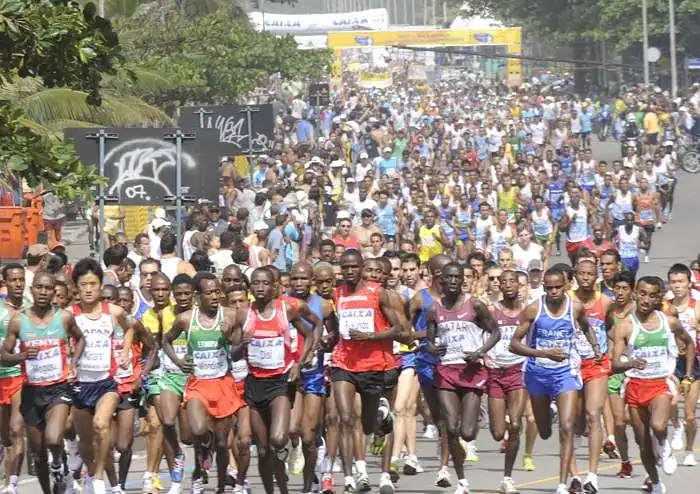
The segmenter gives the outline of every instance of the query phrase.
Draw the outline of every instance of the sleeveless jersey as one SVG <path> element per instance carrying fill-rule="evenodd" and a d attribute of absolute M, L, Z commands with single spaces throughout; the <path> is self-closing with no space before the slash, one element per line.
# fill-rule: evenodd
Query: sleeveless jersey
<path fill-rule="evenodd" d="M 636 210 L 637 208 L 636 217 L 637 223 L 643 226 L 648 226 L 653 224 L 655 219 L 654 210 L 654 198 L 650 195 L 638 195 L 636 198 Z"/>
<path fill-rule="evenodd" d="M 336 289 L 336 303 L 339 325 L 340 339 L 334 350 L 331 362 L 333 366 L 352 372 L 385 371 L 396 367 L 396 362 L 392 350 L 392 340 L 360 341 L 349 339 L 349 331 L 354 330 L 369 333 L 382 332 L 387 330 L 389 326 L 380 308 L 379 295 L 381 287 L 378 283 L 366 282 L 363 286 L 354 292 L 350 292 L 345 284 Z"/>
<path fill-rule="evenodd" d="M 669 326 L 666 316 L 660 311 L 655 311 L 661 322 L 659 328 L 652 330 L 645 329 L 634 313 L 630 314 L 633 330 L 628 343 L 627 354 L 630 360 L 640 358 L 646 361 L 645 369 L 629 369 L 625 373 L 628 377 L 642 379 L 665 379 L 672 375 L 675 371 L 678 352 L 674 336 Z"/>
<path fill-rule="evenodd" d="M 122 354 L 124 350 L 124 329 L 117 325 L 114 332 L 114 337 L 112 341 L 112 348 L 114 357 L 117 363 L 117 367 L 115 375 L 115 379 L 119 385 L 126 385 L 135 382 L 141 375 L 141 370 L 140 361 L 142 352 L 140 344 L 134 343 L 129 351 L 130 357 L 128 367 L 125 369 L 118 365 L 121 359 Z"/>
<path fill-rule="evenodd" d="M 135 320 L 141 320 L 145 312 L 152 308 L 153 304 L 146 301 L 139 288 L 133 290 L 138 299 L 136 312 L 134 314 Z"/>
<path fill-rule="evenodd" d="M 9 323 L 13 315 L 10 311 L 5 300 L 0 300 L 0 347 L 2 347 L 7 337 Z M 19 365 L 7 366 L 0 365 L 0 379 L 11 377 L 15 377 L 21 375 L 21 366 Z M 19 348 L 19 341 L 15 346 L 14 352 L 17 353 Z"/>
<path fill-rule="evenodd" d="M 307 304 L 312 313 L 316 315 L 321 320 L 323 320 L 322 307 L 322 299 L 319 295 L 313 294 L 307 299 Z M 324 363 L 324 354 L 319 349 L 313 357 L 311 366 L 302 368 L 300 372 L 309 372 L 314 371 L 320 367 L 322 367 Z M 305 325 L 311 330 L 313 330 L 313 325 L 309 322 L 303 319 Z M 298 352 L 297 361 L 301 355 L 303 347 L 301 345 L 298 349 Z"/>
<path fill-rule="evenodd" d="M 528 368 L 538 367 L 542 368 L 559 369 L 568 367 L 577 371 L 580 366 L 580 361 L 574 347 L 576 339 L 576 324 L 574 318 L 573 302 L 567 294 L 564 313 L 560 316 L 552 316 L 546 305 L 546 295 L 541 295 L 538 312 L 536 316 L 531 330 L 530 347 L 539 350 L 547 350 L 559 347 L 569 357 L 560 362 L 541 357 L 528 357 Z"/>
<path fill-rule="evenodd" d="M 141 322 L 148 331 L 150 331 L 159 346 L 161 345 L 160 336 L 160 330 L 157 313 L 154 308 L 146 310 L 142 317 Z M 151 377 L 156 378 L 164 374 L 165 372 L 182 374 L 181 369 L 170 360 L 161 348 L 158 355 L 161 361 L 161 365 L 150 372 Z M 175 305 L 165 307 L 162 311 L 162 333 L 165 334 L 171 329 L 176 317 L 175 310 Z M 181 333 L 178 337 L 172 344 L 173 348 L 178 356 L 182 358 L 186 355 L 186 334 Z"/>
<path fill-rule="evenodd" d="M 545 237 L 553 232 L 553 228 L 549 213 L 547 209 L 543 209 L 539 214 L 535 209 L 532 213 L 532 219 L 533 229 L 535 236 L 540 237 Z"/>
<path fill-rule="evenodd" d="M 26 313 L 20 315 L 20 327 L 19 331 L 20 351 L 26 351 L 29 347 L 37 348 L 38 352 L 35 359 L 23 361 L 22 368 L 27 384 L 34 386 L 50 386 L 66 382 L 69 376 L 68 356 L 69 352 L 69 337 L 63 324 L 62 311 L 60 310 L 55 312 L 49 323 L 43 327 L 36 326 L 30 319 Z"/>
<path fill-rule="evenodd" d="M 678 312 L 678 318 L 682 326 L 689 334 L 693 343 L 698 343 L 698 323 L 696 317 L 696 300 L 690 296 L 689 301 L 685 309 L 681 310 L 676 306 L 672 304 Z M 700 358 L 700 356 L 696 354 L 696 357 Z"/>
<path fill-rule="evenodd" d="M 492 307 L 493 316 L 499 328 L 501 335 L 500 339 L 492 349 L 488 353 L 490 362 L 492 367 L 502 368 L 509 367 L 520 364 L 526 360 L 524 356 L 517 355 L 511 352 L 509 348 L 514 333 L 518 326 L 519 315 L 513 316 L 507 315 L 499 303 Z"/>
<path fill-rule="evenodd" d="M 247 319 L 244 325 L 244 331 L 253 333 L 253 338 L 248 345 L 247 354 L 247 361 L 250 374 L 260 378 L 264 378 L 281 376 L 291 368 L 295 361 L 296 356 L 292 349 L 292 340 L 289 329 L 289 323 L 287 317 L 287 303 L 283 298 L 279 298 L 274 301 L 273 313 L 269 318 L 265 318 L 259 314 L 254 305 L 249 306 Z"/>
<path fill-rule="evenodd" d="M 436 236 L 440 237 L 440 229 L 439 225 L 434 225 L 431 229 L 422 224 L 419 231 L 419 238 L 420 242 L 419 253 L 419 257 L 422 262 L 427 262 L 430 258 L 443 252 L 443 247 L 442 242 L 437 239 Z"/>
<path fill-rule="evenodd" d="M 514 214 L 517 210 L 518 204 L 517 200 L 518 194 L 518 190 L 516 187 L 512 187 L 507 191 L 502 190 L 504 189 L 499 189 L 497 193 L 498 199 L 498 205 L 499 209 L 504 209 L 510 214 Z"/>
<path fill-rule="evenodd" d="M 631 233 L 627 233 L 625 226 L 618 226 L 618 236 L 617 245 L 621 258 L 626 259 L 633 259 L 639 257 L 639 244 L 640 230 L 637 225 L 633 225 Z"/>
<path fill-rule="evenodd" d="M 477 351 L 483 344 L 485 332 L 474 323 L 475 315 L 472 298 L 468 298 L 460 304 L 451 309 L 447 309 L 440 301 L 435 301 L 435 310 L 437 326 L 436 345 L 445 345 L 447 349 L 446 353 L 440 357 L 440 365 L 465 365 L 464 352 Z"/>
<path fill-rule="evenodd" d="M 506 226 L 503 230 L 499 230 L 498 227 L 494 225 L 491 229 L 491 253 L 493 261 L 497 261 L 499 252 L 504 249 L 509 247 L 513 236 L 513 233 L 510 227 Z"/>
<path fill-rule="evenodd" d="M 581 205 L 576 209 L 570 206 L 565 209 L 570 220 L 569 228 L 567 234 L 567 242 L 580 242 L 585 241 L 588 237 L 588 211 L 585 206 Z M 574 215 L 576 215 L 576 219 L 572 219 Z"/>
<path fill-rule="evenodd" d="M 210 327 L 206 327 L 198 321 L 199 307 L 192 308 L 192 314 L 187 335 L 187 354 L 192 360 L 194 368 L 193 377 L 203 380 L 217 379 L 228 374 L 230 369 L 226 342 L 222 331 L 223 313 L 223 308 L 219 306 L 214 323 Z"/>
<path fill-rule="evenodd" d="M 596 293 L 594 302 L 590 307 L 585 309 L 587 318 L 590 326 L 594 329 L 600 349 L 601 354 L 607 353 L 608 349 L 608 343 L 607 330 L 605 322 L 606 313 L 602 294 Z M 579 328 L 577 332 L 576 349 L 582 359 L 589 359 L 594 358 L 594 350 L 584 333 Z"/>
<path fill-rule="evenodd" d="M 83 312 L 81 307 L 77 304 L 72 307 L 76 323 L 83 333 L 85 344 L 83 352 L 78 362 L 76 379 L 80 382 L 97 382 L 115 376 L 117 368 L 116 361 L 113 354 L 113 342 L 115 330 L 108 302 L 102 302 L 102 311 L 98 319 L 91 319 Z"/>
<path fill-rule="evenodd" d="M 475 220 L 475 225 L 474 230 L 476 249 L 486 250 L 487 234 L 490 230 L 493 225 L 493 220 L 490 216 L 484 220 L 481 216 L 477 216 Z"/>

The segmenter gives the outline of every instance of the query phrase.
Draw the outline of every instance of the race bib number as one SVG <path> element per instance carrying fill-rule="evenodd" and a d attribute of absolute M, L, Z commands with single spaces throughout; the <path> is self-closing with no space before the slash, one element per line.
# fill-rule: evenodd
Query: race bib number
<path fill-rule="evenodd" d="M 562 348 L 568 355 L 567 346 L 562 340 L 553 340 L 541 339 L 537 341 L 537 349 L 542 350 L 549 350 L 557 348 Z M 548 368 L 558 368 L 567 366 L 569 363 L 566 358 L 560 362 L 544 357 L 537 357 L 535 361 L 538 366 Z"/>
<path fill-rule="evenodd" d="M 128 367 L 125 369 L 118 365 L 117 370 L 115 377 L 117 379 L 125 379 L 131 377 L 133 374 L 133 361 L 131 351 L 129 351 L 129 358 Z M 123 354 L 123 348 L 115 349 L 114 354 L 116 360 L 119 365 Z"/>
<path fill-rule="evenodd" d="M 460 330 L 449 330 L 440 333 L 439 338 L 440 344 L 447 347 L 446 353 L 440 358 L 442 365 L 462 364 L 466 363 L 463 350 L 466 337 L 465 333 Z"/>
<path fill-rule="evenodd" d="M 251 340 L 248 346 L 248 361 L 250 365 L 262 369 L 273 370 L 285 367 L 285 345 L 283 337 L 275 337 L 273 338 L 255 339 Z"/>
<path fill-rule="evenodd" d="M 85 340 L 85 347 L 79 363 L 79 370 L 90 372 L 108 372 L 112 364 L 112 351 L 110 339 L 104 337 L 100 335 L 86 335 Z"/>
<path fill-rule="evenodd" d="M 182 373 L 182 371 L 163 351 L 162 356 L 163 368 L 165 372 L 169 372 Z M 173 345 L 173 349 L 178 359 L 183 360 L 187 357 L 187 348 L 186 344 L 179 344 L 178 345 L 176 341 Z"/>
<path fill-rule="evenodd" d="M 344 339 L 349 339 L 350 331 L 354 330 L 366 333 L 374 333 L 374 309 L 344 309 L 339 311 L 339 330 Z"/>
<path fill-rule="evenodd" d="M 219 348 L 220 349 L 202 350 L 196 350 L 192 352 L 192 356 L 194 365 L 194 376 L 199 379 L 212 379 L 224 376 L 228 370 L 228 361 L 225 349 Z"/>
<path fill-rule="evenodd" d="M 54 347 L 46 349 L 39 350 L 35 359 L 25 360 L 25 368 L 29 383 L 34 384 L 57 381 L 62 377 L 63 371 L 61 352 L 60 347 Z"/>
<path fill-rule="evenodd" d="M 231 372 L 233 377 L 236 382 L 241 382 L 247 378 L 249 372 L 248 365 L 246 359 L 242 359 L 237 361 L 232 362 L 232 368 Z"/>

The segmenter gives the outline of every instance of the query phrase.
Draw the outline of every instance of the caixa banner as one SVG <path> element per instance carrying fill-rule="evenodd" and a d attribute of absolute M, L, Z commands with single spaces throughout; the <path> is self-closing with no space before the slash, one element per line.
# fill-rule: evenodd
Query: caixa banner
<path fill-rule="evenodd" d="M 347 13 L 314 14 L 306 15 L 291 15 L 253 12 L 249 14 L 250 21 L 257 31 L 267 31 L 292 33 L 338 31 L 355 29 L 378 30 L 385 30 L 389 27 L 388 13 L 387 9 L 381 8 Z"/>

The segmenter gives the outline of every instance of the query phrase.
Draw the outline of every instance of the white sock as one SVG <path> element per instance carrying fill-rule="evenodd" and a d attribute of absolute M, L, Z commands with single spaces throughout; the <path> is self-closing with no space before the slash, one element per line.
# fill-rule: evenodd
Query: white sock
<path fill-rule="evenodd" d="M 366 473 L 366 461 L 362 460 L 357 460 L 355 463 L 356 468 L 358 472 L 362 473 Z"/>
<path fill-rule="evenodd" d="M 609 441 L 613 443 L 614 445 L 615 443 L 615 436 L 613 435 L 609 435 L 607 439 Z"/>
<path fill-rule="evenodd" d="M 9 478 L 9 482 L 11 485 L 16 487 L 18 484 L 18 476 L 16 475 L 11 475 Z"/>

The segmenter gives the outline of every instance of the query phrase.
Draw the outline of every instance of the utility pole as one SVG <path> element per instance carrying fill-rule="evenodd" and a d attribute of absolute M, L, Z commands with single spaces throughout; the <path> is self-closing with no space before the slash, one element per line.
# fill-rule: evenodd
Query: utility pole
<path fill-rule="evenodd" d="M 671 88 L 671 94 L 674 99 L 677 97 L 678 87 L 677 58 L 676 36 L 675 29 L 675 0 L 668 0 L 669 12 L 669 22 L 670 38 L 669 42 L 670 54 Z"/>
<path fill-rule="evenodd" d="M 643 34 L 643 54 L 644 76 L 644 82 L 645 86 L 648 86 L 650 82 L 649 68 L 648 51 L 649 47 L 648 38 L 648 30 L 647 7 L 647 0 L 642 0 L 642 12 Z"/>

